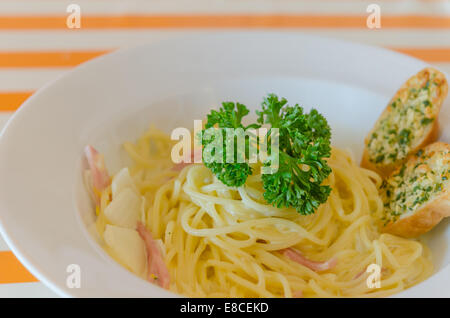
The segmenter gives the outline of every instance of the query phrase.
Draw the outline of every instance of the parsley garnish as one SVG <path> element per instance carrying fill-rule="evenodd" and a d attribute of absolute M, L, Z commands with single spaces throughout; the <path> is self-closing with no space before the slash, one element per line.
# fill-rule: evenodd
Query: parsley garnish
<path fill-rule="evenodd" d="M 277 207 L 293 207 L 301 214 L 305 215 L 314 213 L 318 206 L 326 201 L 331 191 L 330 186 L 321 185 L 332 171 L 325 160 L 331 153 L 330 141 L 331 135 L 330 128 L 326 120 L 317 110 L 313 109 L 308 113 L 304 113 L 303 108 L 298 105 L 292 107 L 287 105 L 286 99 L 280 99 L 275 95 L 271 94 L 262 102 L 262 111 L 257 112 L 259 124 L 270 124 L 272 128 L 278 128 L 279 136 L 279 168 L 276 173 L 262 175 L 263 186 L 265 190 L 264 197 L 267 202 Z"/>
<path fill-rule="evenodd" d="M 238 156 L 245 156 L 245 154 L 238 153 L 237 148 L 234 149 L 234 163 L 227 163 L 226 152 L 227 143 L 226 138 L 238 138 L 234 135 L 232 136 L 223 136 L 223 153 L 218 155 L 222 158 L 222 162 L 208 162 L 211 160 L 207 160 L 205 150 L 202 154 L 204 165 L 211 170 L 221 182 L 230 187 L 238 187 L 244 184 L 248 176 L 252 174 L 252 169 L 243 157 L 243 160 L 238 160 Z M 249 112 L 246 106 L 240 103 L 224 102 L 219 110 L 219 111 L 212 110 L 210 114 L 207 115 L 207 121 L 205 128 L 202 132 L 202 145 L 205 147 L 215 141 L 216 136 L 214 135 L 205 138 L 205 132 L 206 130 L 214 127 L 223 128 L 241 128 L 245 131 L 246 129 L 258 127 L 258 125 L 250 125 L 246 127 L 242 125 L 242 120 Z M 216 155 L 214 148 L 210 154 L 212 156 Z M 247 142 L 247 149 L 248 147 L 248 139 Z"/>
<path fill-rule="evenodd" d="M 257 123 L 244 127 L 241 122 L 242 118 L 250 112 L 244 105 L 237 103 L 223 103 L 219 111 L 212 111 L 207 117 L 206 129 L 213 127 L 224 128 L 241 128 L 245 130 L 251 128 L 257 128 L 264 124 L 269 124 L 270 128 L 265 138 L 269 154 L 271 150 L 269 141 L 276 127 L 278 131 L 279 157 L 279 168 L 275 173 L 262 175 L 262 180 L 264 191 L 264 197 L 267 202 L 278 208 L 291 207 L 295 209 L 301 214 L 305 215 L 314 213 L 318 206 L 326 201 L 331 191 L 330 187 L 322 184 L 332 171 L 325 159 L 331 155 L 331 148 L 330 144 L 331 134 L 330 128 L 326 120 L 315 108 L 306 114 L 300 105 L 288 106 L 285 98 L 279 99 L 275 94 L 270 94 L 263 101 L 261 111 L 257 111 L 258 118 Z M 204 163 L 217 177 L 223 183 L 228 186 L 243 186 L 248 176 L 252 174 L 252 170 L 248 163 L 247 147 L 245 157 L 246 163 L 215 163 Z M 207 146 L 214 138 L 207 140 L 202 139 L 203 146 Z M 265 162 L 264 166 L 270 166 L 270 162 Z M 228 145 L 224 140 L 224 149 Z M 225 149 L 223 155 L 225 160 Z"/>

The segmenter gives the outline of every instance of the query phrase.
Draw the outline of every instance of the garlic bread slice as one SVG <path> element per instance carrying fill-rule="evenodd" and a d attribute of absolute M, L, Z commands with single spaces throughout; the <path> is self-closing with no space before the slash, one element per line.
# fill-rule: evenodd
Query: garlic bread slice
<path fill-rule="evenodd" d="M 361 166 L 377 172 L 384 177 L 388 176 L 394 169 L 405 161 L 408 155 L 437 140 L 439 134 L 438 115 L 448 91 L 448 85 L 444 74 L 433 68 L 425 68 L 402 85 L 383 112 L 366 138 L 365 145 Z"/>
<path fill-rule="evenodd" d="M 384 202 L 383 231 L 407 238 L 416 237 L 430 230 L 445 217 L 450 216 L 450 145 L 442 142 L 436 142 L 422 149 L 411 155 L 406 162 L 399 167 L 383 182 L 380 190 Z"/>

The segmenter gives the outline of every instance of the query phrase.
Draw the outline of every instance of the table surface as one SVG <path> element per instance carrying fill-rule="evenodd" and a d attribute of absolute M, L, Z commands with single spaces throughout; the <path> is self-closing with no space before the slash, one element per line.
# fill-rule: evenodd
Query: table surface
<path fill-rule="evenodd" d="M 212 32 L 219 30 L 286 30 L 303 32 L 385 47 L 422 59 L 450 74 L 450 1 L 416 0 L 390 0 L 384 1 L 346 0 L 342 1 L 334 0 L 180 0 L 79 0 L 75 1 L 51 0 L 0 0 L 0 130 L 14 111 L 35 91 L 48 82 L 81 63 L 99 55 L 124 47 L 132 46 L 164 37 L 169 33 Z M 0 236 L 0 297 L 53 297 L 58 296 L 37 280 L 23 267 Z M 79 29 L 67 27 L 68 7 L 72 3 L 78 4 L 81 10 L 81 24 Z M 379 5 L 381 16 L 381 28 L 367 28 L 368 7 L 373 3 Z"/>

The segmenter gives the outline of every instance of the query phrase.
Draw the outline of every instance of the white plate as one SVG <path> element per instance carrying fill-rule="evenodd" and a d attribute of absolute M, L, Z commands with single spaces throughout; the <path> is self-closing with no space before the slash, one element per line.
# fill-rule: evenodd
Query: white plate
<path fill-rule="evenodd" d="M 104 253 L 87 229 L 92 222 L 92 211 L 81 180 L 82 150 L 87 143 L 92 144 L 105 154 L 108 168 L 115 173 L 126 159 L 120 146 L 123 141 L 136 139 L 152 122 L 169 133 L 175 127 L 192 127 L 194 119 L 201 119 L 210 108 L 225 100 L 238 100 L 253 110 L 267 92 L 274 92 L 306 107 L 315 107 L 325 114 L 333 128 L 333 144 L 350 149 L 360 158 L 364 136 L 397 88 L 410 76 L 426 66 L 423 62 L 387 50 L 293 33 L 232 32 L 189 36 L 161 41 L 134 49 L 119 51 L 84 64 L 36 93 L 17 111 L 3 132 L 0 141 L 0 229 L 14 253 L 36 277 L 63 296 L 175 296 L 136 277 L 122 268 Z M 435 255 L 436 273 L 427 281 L 405 292 L 400 296 L 450 296 L 450 254 L 447 246 L 450 234 L 446 220 L 426 237 Z M 81 267 L 81 288 L 69 289 L 65 283 L 69 275 L 66 270 L 71 263 Z M 450 125 L 448 100 L 442 115 L 443 140 L 450 141 Z"/>

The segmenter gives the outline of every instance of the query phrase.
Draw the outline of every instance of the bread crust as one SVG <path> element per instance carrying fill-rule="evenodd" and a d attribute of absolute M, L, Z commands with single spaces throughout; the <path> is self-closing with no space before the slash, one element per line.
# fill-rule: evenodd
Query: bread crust
<path fill-rule="evenodd" d="M 396 221 L 388 224 L 382 228 L 382 231 L 407 238 L 413 238 L 425 233 L 432 229 L 435 226 L 444 218 L 450 216 L 450 187 L 443 189 L 442 193 L 428 202 L 409 216 L 405 217 L 401 217 Z M 443 142 L 436 142 L 424 148 L 424 151 L 432 151 L 434 150 L 439 151 L 445 149 L 450 152 L 450 145 Z M 415 165 L 417 160 L 414 156 L 410 156 L 407 165 Z M 392 176 L 399 171 L 400 166 L 392 172 Z"/>
<path fill-rule="evenodd" d="M 364 149 L 362 159 L 360 165 L 361 167 L 374 171 L 379 174 L 382 178 L 385 178 L 390 175 L 390 173 L 394 170 L 396 166 L 394 165 L 377 165 L 374 163 L 370 161 L 370 158 L 369 153 L 367 147 L 367 143 L 366 141 L 366 146 Z"/>
<path fill-rule="evenodd" d="M 412 87 L 416 86 L 420 83 L 426 82 L 434 73 L 435 76 L 434 81 L 438 83 L 440 93 L 432 97 L 432 102 L 436 108 L 436 112 L 435 119 L 419 143 L 415 147 L 411 148 L 408 154 L 413 153 L 437 140 L 440 134 L 438 118 L 440 110 L 448 92 L 448 85 L 444 74 L 433 68 L 429 67 L 424 69 L 409 79 L 403 84 L 390 101 L 374 125 L 374 126 L 365 139 L 365 146 L 360 166 L 374 171 L 381 175 L 384 178 L 391 174 L 396 168 L 404 163 L 408 159 L 398 160 L 389 165 L 376 164 L 370 161 L 368 146 L 371 137 L 380 120 L 388 113 L 392 111 L 392 103 Z"/>
<path fill-rule="evenodd" d="M 407 238 L 415 238 L 429 231 L 435 226 L 444 218 L 450 216 L 450 192 L 446 190 L 446 193 L 440 196 L 410 216 L 389 224 L 381 230 L 388 233 Z"/>

